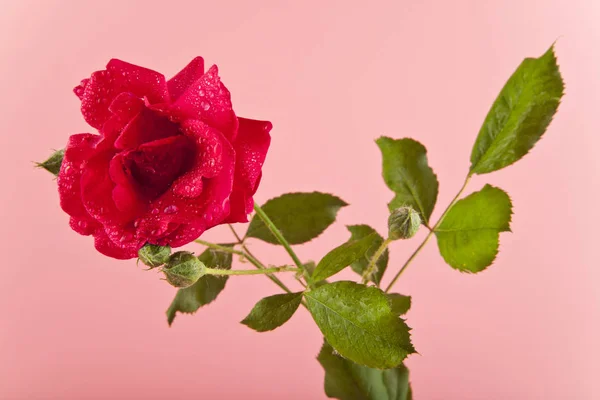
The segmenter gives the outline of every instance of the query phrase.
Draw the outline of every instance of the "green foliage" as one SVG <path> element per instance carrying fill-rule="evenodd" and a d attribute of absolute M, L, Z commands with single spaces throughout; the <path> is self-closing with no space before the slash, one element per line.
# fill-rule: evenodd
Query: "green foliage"
<path fill-rule="evenodd" d="M 564 91 L 564 87 L 552 46 L 545 54 L 538 58 L 526 58 L 509 79 L 501 91 L 488 113 L 472 150 L 471 159 L 471 173 L 484 174 L 498 170 L 514 163 L 524 156 L 534 146 L 544 133 L 557 110 Z"/>
<path fill-rule="evenodd" d="M 374 235 L 373 243 L 365 255 L 354 262 L 351 265 L 352 270 L 362 276 L 368 266 L 370 260 L 384 240 L 384 238 L 380 235 L 374 229 L 367 225 L 352 225 L 347 227 L 351 234 L 350 242 L 362 239 L 370 235 Z M 389 259 L 389 252 L 387 248 L 376 263 L 376 271 L 368 279 L 378 285 L 379 285 L 387 267 Z"/>
<path fill-rule="evenodd" d="M 153 268 L 158 267 L 168 262 L 169 258 L 171 254 L 171 248 L 168 246 L 162 246 L 149 244 L 145 244 L 138 252 L 138 257 L 141 262 L 147 266 Z"/>
<path fill-rule="evenodd" d="M 55 151 L 47 160 L 40 163 L 36 163 L 36 167 L 42 168 L 56 176 L 59 174 L 61 166 L 63 161 L 64 155 L 64 149 Z"/>
<path fill-rule="evenodd" d="M 371 368 L 357 364 L 338 355 L 329 344 L 325 342 L 317 358 L 325 371 L 325 392 L 328 397 L 343 400 L 408 400 L 412 399 L 409 381 L 409 371 L 403 364 L 395 368 L 382 370 Z"/>
<path fill-rule="evenodd" d="M 472 194 L 454 204 L 435 231 L 440 252 L 447 263 L 460 271 L 474 273 L 482 271 L 493 262 L 497 254 L 499 246 L 499 233 L 509 231 L 512 212 L 512 205 L 509 197 L 502 189 L 487 185 L 480 191 Z"/>
<path fill-rule="evenodd" d="M 175 317 L 177 312 L 186 313 L 194 313 L 201 307 L 210 303 L 215 300 L 219 293 L 224 289 L 228 276 L 203 275 L 198 281 L 188 288 L 178 290 L 177 294 L 166 312 L 169 325 L 171 325 Z M 207 249 L 197 258 L 203 263 L 210 268 L 231 269 L 232 263 L 232 254 L 211 249 Z"/>
<path fill-rule="evenodd" d="M 392 312 L 398 316 L 401 316 L 405 314 L 410 310 L 411 306 L 411 296 L 407 296 L 395 293 L 387 294 L 391 306 Z"/>
<path fill-rule="evenodd" d="M 419 212 L 424 222 L 428 222 L 436 202 L 438 193 L 438 182 L 435 174 L 428 164 L 425 146 L 412 139 L 394 139 L 387 137 L 380 137 L 376 142 L 381 151 L 383 160 L 383 177 L 386 184 L 396 194 L 392 201 L 388 204 L 390 211 L 403 206 L 409 206 Z"/>
<path fill-rule="evenodd" d="M 282 325 L 289 320 L 298 308 L 302 301 L 303 291 L 296 293 L 287 293 L 274 295 L 261 299 L 254 307 L 249 314 L 241 323 L 259 332 L 263 332 L 272 330 Z"/>
<path fill-rule="evenodd" d="M 348 204 L 337 197 L 326 193 L 313 192 L 309 193 L 288 193 L 268 201 L 261 207 L 281 232 L 290 244 L 299 244 L 307 242 L 315 238 L 335 221 L 338 211 Z M 260 218 L 255 214 L 250 223 L 246 236 L 260 239 L 272 244 L 280 244 Z"/>
<path fill-rule="evenodd" d="M 304 292 L 308 308 L 318 326 L 328 342 L 340 355 L 356 363 L 370 367 L 383 369 L 397 367 L 408 354 L 414 353 L 414 349 L 411 343 L 408 326 L 393 312 L 387 296 L 379 289 L 375 287 L 369 287 L 348 281 L 341 281 L 321 286 L 315 290 Z"/>
<path fill-rule="evenodd" d="M 346 267 L 360 259 L 365 257 L 368 251 L 373 248 L 377 249 L 375 245 L 379 235 L 374 233 L 358 240 L 350 241 L 343 244 L 332 250 L 327 254 L 323 258 L 318 264 L 312 275 L 313 279 L 317 281 L 323 280 L 336 274 Z"/>

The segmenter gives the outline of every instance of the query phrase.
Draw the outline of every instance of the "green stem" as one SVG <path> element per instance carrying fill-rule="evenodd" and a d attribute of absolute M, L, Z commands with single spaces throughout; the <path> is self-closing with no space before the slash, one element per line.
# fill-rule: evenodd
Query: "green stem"
<path fill-rule="evenodd" d="M 296 272 L 300 270 L 298 268 L 283 266 L 285 267 L 276 267 L 260 269 L 252 270 L 234 270 L 220 269 L 206 268 L 205 272 L 208 275 L 251 275 L 268 274 L 280 272 Z"/>
<path fill-rule="evenodd" d="M 374 254 L 366 268 L 362 276 L 362 283 L 365 284 L 369 281 L 376 268 L 376 263 L 383 254 L 389 245 L 393 241 L 389 238 L 384 240 L 380 246 Z"/>
<path fill-rule="evenodd" d="M 259 217 L 265 224 L 270 231 L 276 238 L 285 249 L 288 253 L 296 265 L 300 270 L 304 270 L 304 267 L 302 263 L 291 247 L 288 241 L 284 237 L 281 232 L 262 209 L 259 205 L 255 203 L 254 205 L 254 209 Z"/>
<path fill-rule="evenodd" d="M 241 244 L 242 249 L 244 252 L 246 257 L 256 268 L 261 269 L 266 268 L 250 251 L 244 243 L 242 239 L 237 233 L 231 224 L 228 224 L 229 227 L 239 244 Z M 272 274 L 268 274 L 267 277 L 283 290 L 288 293 L 292 293 L 292 291 L 278 278 Z M 251 261 L 254 260 L 255 262 Z"/>
<path fill-rule="evenodd" d="M 429 232 L 423 241 L 412 254 L 394 277 L 384 292 L 389 292 L 402 274 L 406 270 L 413 260 L 420 252 L 425 246 L 430 239 L 434 234 L 436 230 L 440 225 L 443 221 L 447 214 L 454 205 L 459 199 L 462 194 L 466 188 L 472 176 L 470 172 L 466 178 L 462 186 L 459 191 L 437 221 L 435 225 L 431 228 Z"/>
<path fill-rule="evenodd" d="M 234 228 L 232 224 L 228 224 L 228 226 L 239 244 L 243 244 L 243 240 L 237 233 Z"/>
<path fill-rule="evenodd" d="M 235 249 L 231 247 L 224 246 L 209 242 L 200 239 L 196 239 L 194 242 L 219 251 L 234 254 L 245 257 L 248 256 L 243 252 Z"/>
<path fill-rule="evenodd" d="M 228 224 L 231 231 L 238 242 L 246 253 L 248 255 L 256 259 L 244 243 L 242 238 L 238 235 L 234 228 L 232 224 Z M 292 293 L 290 289 L 280 280 L 275 276 L 270 274 L 266 276 L 286 292 L 288 293 Z M 301 303 L 307 309 L 307 305 L 304 299 Z M 298 280 L 305 289 L 307 287 L 299 280 Z"/>

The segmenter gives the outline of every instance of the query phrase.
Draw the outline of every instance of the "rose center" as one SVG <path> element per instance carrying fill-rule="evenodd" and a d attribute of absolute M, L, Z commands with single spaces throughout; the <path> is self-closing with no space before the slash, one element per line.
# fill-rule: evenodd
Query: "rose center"
<path fill-rule="evenodd" d="M 167 190 L 175 180 L 189 169 L 194 158 L 195 148 L 190 139 L 183 135 L 177 135 L 147 143 L 140 146 L 135 150 L 129 152 L 125 158 L 125 162 L 133 179 L 138 185 L 140 190 L 144 196 L 150 200 L 157 198 Z"/>

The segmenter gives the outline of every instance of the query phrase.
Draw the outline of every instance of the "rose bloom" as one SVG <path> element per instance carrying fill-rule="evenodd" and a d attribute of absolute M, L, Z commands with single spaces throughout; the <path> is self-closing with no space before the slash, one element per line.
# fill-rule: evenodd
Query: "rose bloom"
<path fill-rule="evenodd" d="M 270 142 L 271 123 L 237 117 L 233 110 L 229 92 L 220 80 L 216 65 L 204 72 L 203 58 L 197 57 L 168 82 L 162 74 L 115 59 L 108 63 L 106 70 L 95 72 L 74 89 L 75 93 L 81 100 L 81 109 L 85 119 L 100 134 L 76 134 L 69 138 L 58 179 L 61 208 L 70 215 L 70 226 L 81 235 L 94 235 L 96 249 L 105 255 L 120 259 L 134 258 L 145 243 L 178 247 L 194 240 L 209 228 L 223 223 L 247 222 L 247 214 L 253 210 L 253 197 L 261 177 L 261 170 Z"/>

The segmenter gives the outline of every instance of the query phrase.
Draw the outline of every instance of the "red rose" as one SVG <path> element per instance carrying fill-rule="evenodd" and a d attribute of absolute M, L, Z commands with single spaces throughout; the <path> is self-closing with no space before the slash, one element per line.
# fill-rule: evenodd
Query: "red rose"
<path fill-rule="evenodd" d="M 70 225 L 77 233 L 94 236 L 96 249 L 107 256 L 122 259 L 135 258 L 140 247 L 147 243 L 177 247 L 194 240 L 207 229 L 223 223 L 245 222 L 253 207 L 253 197 L 261 177 L 261 169 L 269 146 L 271 123 L 235 117 L 229 92 L 221 82 L 216 65 L 204 72 L 203 58 L 198 57 L 168 82 L 162 74 L 114 59 L 109 62 L 105 70 L 94 73 L 73 90 L 81 100 L 81 110 L 86 121 L 99 131 L 99 135 L 86 133 L 74 135 L 69 138 L 58 180 L 61 208 L 71 216 Z"/>

